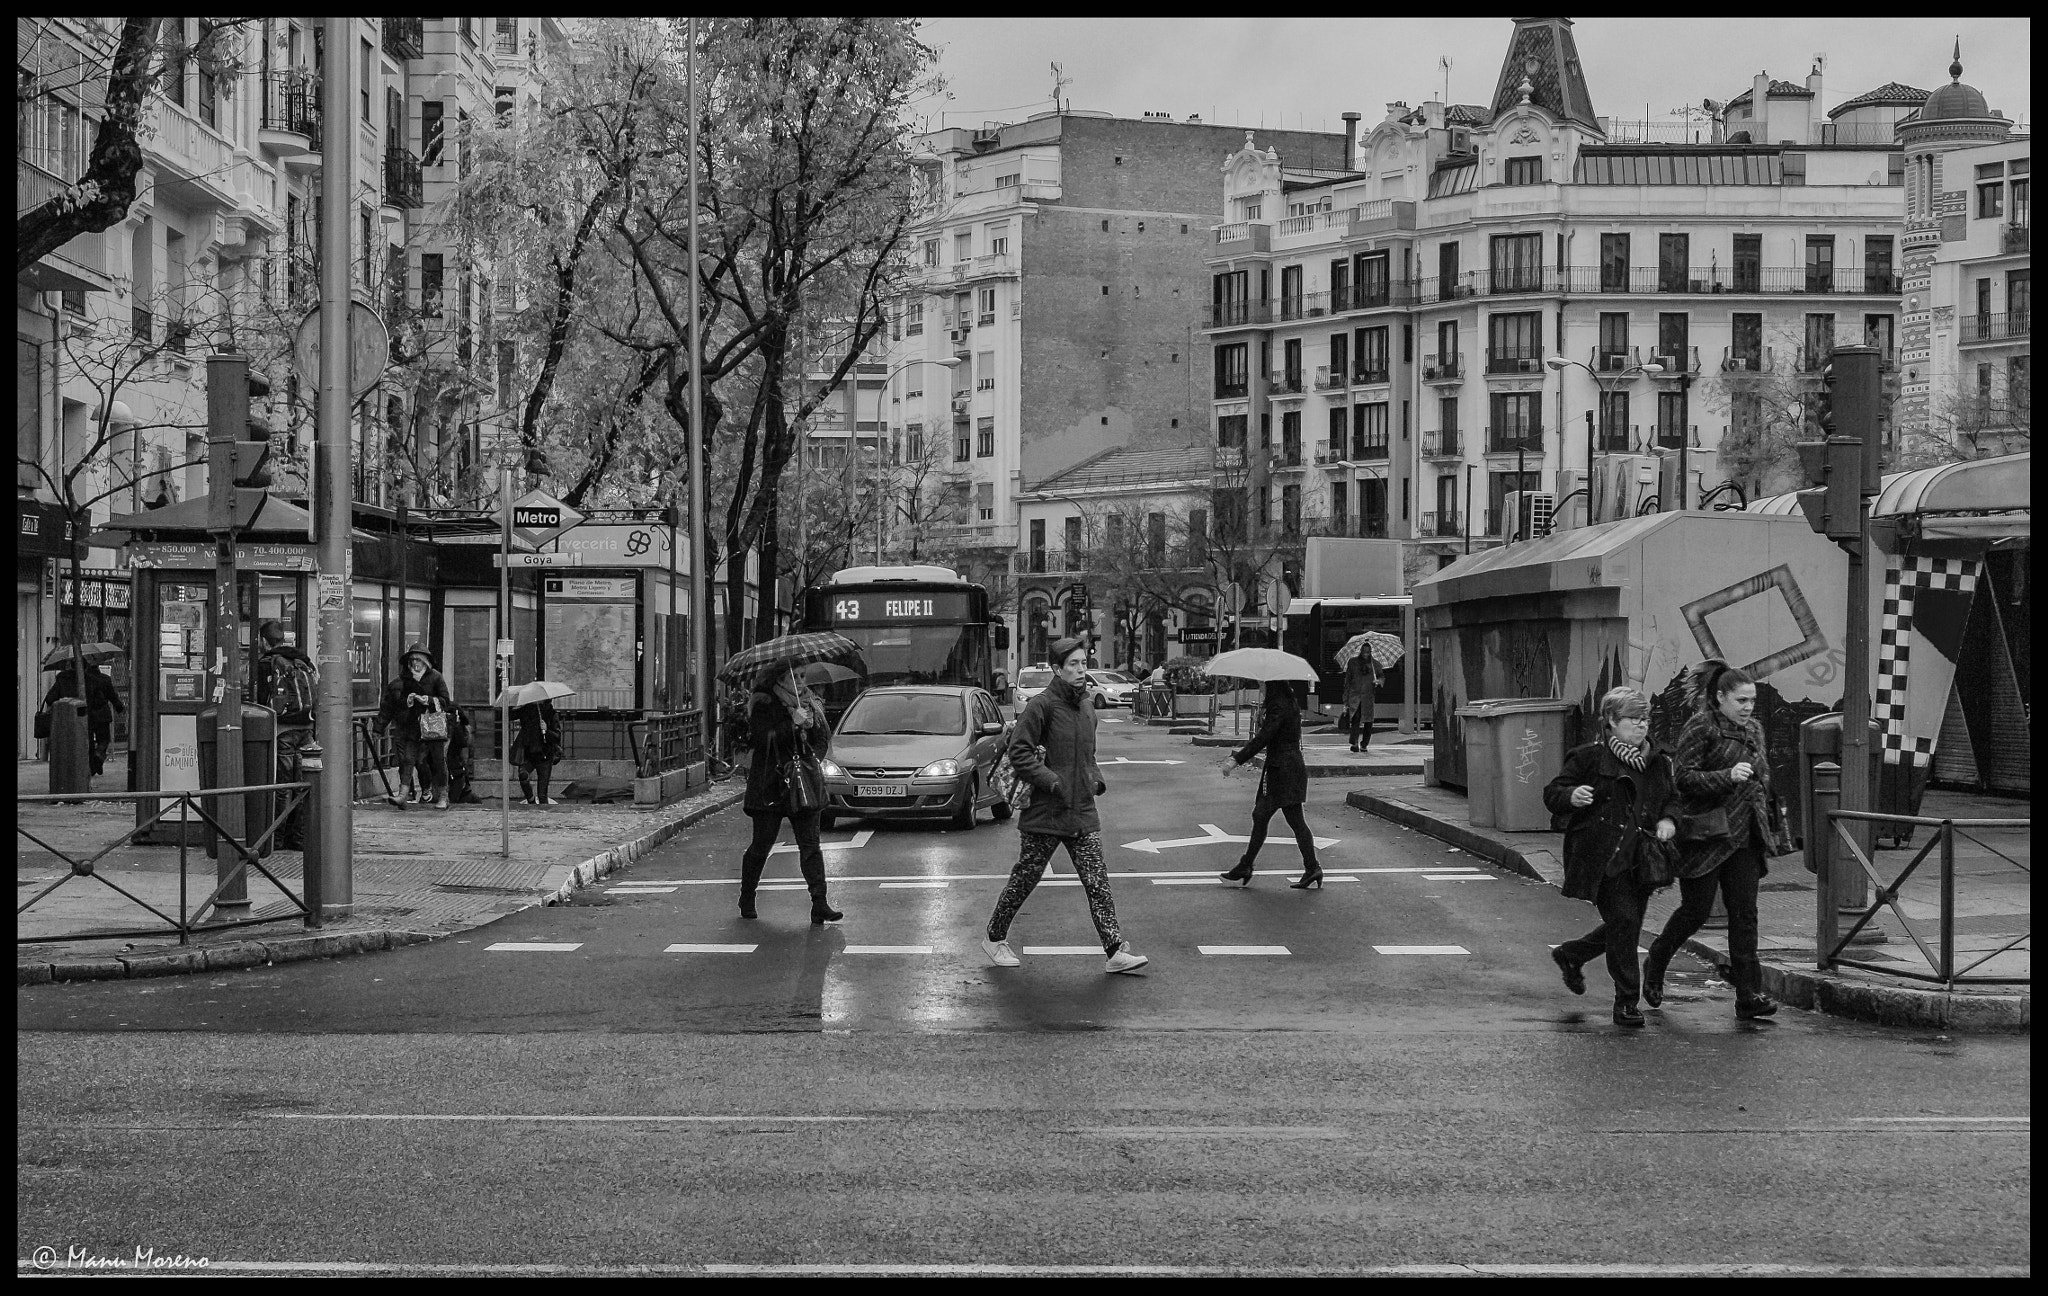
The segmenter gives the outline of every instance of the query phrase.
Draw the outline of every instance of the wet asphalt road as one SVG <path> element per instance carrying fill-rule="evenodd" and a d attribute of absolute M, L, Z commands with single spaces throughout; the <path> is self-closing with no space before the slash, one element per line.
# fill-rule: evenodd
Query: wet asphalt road
<path fill-rule="evenodd" d="M 1237 844 L 1125 848 L 1242 831 L 1255 782 L 1216 776 L 1213 752 L 1125 725 L 1103 727 L 1103 757 L 1187 763 L 1109 765 L 1104 837 L 1126 935 L 1154 961 L 1141 976 L 1104 976 L 1099 952 L 1029 954 L 1096 944 L 1079 887 L 1042 887 L 1012 930 L 1025 967 L 989 968 L 975 942 L 1017 847 L 1014 827 L 840 826 L 826 858 L 845 923 L 813 929 L 801 890 L 763 891 L 760 921 L 738 919 L 732 878 L 747 823 L 728 811 L 566 906 L 526 912 L 429 947 L 205 977 L 31 987 L 18 991 L 18 1224 L 24 1260 L 39 1242 L 125 1256 L 137 1245 L 264 1266 L 364 1264 L 420 1273 L 553 1264 L 598 1275 L 629 1265 L 1145 1265 L 1240 1271 L 1372 1271 L 1411 1265 L 1645 1266 L 1930 1269 L 1949 1276 L 2029 1264 L 2028 1040 L 1892 1031 L 1788 1011 L 1766 1026 L 1735 1022 L 1729 989 L 1689 962 L 1647 1032 L 1623 1034 L 1607 1023 L 1602 972 L 1582 999 L 1559 987 L 1546 947 L 1591 925 L 1591 909 L 1344 807 L 1335 781 L 1316 782 L 1309 812 L 1331 880 L 1322 892 L 1292 892 L 1293 842 L 1270 841 L 1248 892 L 1199 881 L 1236 860 Z M 795 882 L 795 855 L 782 853 L 768 878 Z"/>

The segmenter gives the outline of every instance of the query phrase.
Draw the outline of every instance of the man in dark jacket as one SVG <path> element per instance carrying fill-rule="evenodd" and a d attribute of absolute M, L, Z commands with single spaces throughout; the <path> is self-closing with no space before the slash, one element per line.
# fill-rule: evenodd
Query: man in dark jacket
<path fill-rule="evenodd" d="M 982 945 L 996 966 L 1017 966 L 1020 961 L 1006 940 L 1011 921 L 1042 876 L 1056 847 L 1063 843 L 1087 894 L 1091 915 L 1107 956 L 1106 973 L 1130 972 L 1149 962 L 1122 939 L 1101 848 L 1095 798 L 1107 791 L 1095 758 L 1095 717 L 1086 682 L 1087 646 L 1080 638 L 1062 638 L 1051 646 L 1050 662 L 1057 674 L 1049 686 L 1027 703 L 1012 732 L 1009 759 L 1018 778 L 1031 786 L 1030 800 L 1019 815 L 1021 855 L 989 921 Z"/>
<path fill-rule="evenodd" d="M 314 733 L 314 712 L 285 699 L 291 691 L 282 687 L 282 682 L 297 673 L 317 687 L 318 673 L 310 658 L 298 648 L 285 642 L 285 633 L 278 619 L 264 620 L 258 628 L 259 653 L 257 677 L 257 701 L 277 710 L 277 781 L 297 781 L 301 778 L 300 751 Z M 303 802 L 277 831 L 277 846 L 286 849 L 303 849 L 307 814 Z"/>
<path fill-rule="evenodd" d="M 1571 992 L 1584 994 L 1583 964 L 1604 953 L 1615 991 L 1614 1022 L 1623 1027 L 1639 1028 L 1645 1023 L 1637 1004 L 1642 987 L 1638 948 L 1647 899 L 1656 887 L 1671 878 L 1657 866 L 1677 830 L 1680 801 L 1671 753 L 1648 742 L 1648 703 L 1638 691 L 1625 687 L 1610 690 L 1600 701 L 1601 737 L 1568 753 L 1562 772 L 1545 787 L 1544 802 L 1565 834 L 1565 896 L 1595 902 L 1604 921 L 1584 936 L 1556 947 L 1551 954 Z"/>
<path fill-rule="evenodd" d="M 90 773 L 95 776 L 103 773 L 105 760 L 111 746 L 112 717 L 125 709 L 112 682 L 96 664 L 85 665 L 86 687 L 82 690 L 78 687 L 76 672 L 68 663 L 60 672 L 43 698 L 42 706 L 46 711 L 54 701 L 66 698 L 83 698 L 87 704 Z"/>

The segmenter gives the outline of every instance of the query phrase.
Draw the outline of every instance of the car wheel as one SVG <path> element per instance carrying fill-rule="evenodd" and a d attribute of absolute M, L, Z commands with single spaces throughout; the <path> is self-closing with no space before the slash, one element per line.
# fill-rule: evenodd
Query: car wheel
<path fill-rule="evenodd" d="M 959 809 L 951 820 L 950 827 L 961 830 L 970 830 L 976 825 L 976 804 L 979 788 L 978 778 L 970 775 Z"/>

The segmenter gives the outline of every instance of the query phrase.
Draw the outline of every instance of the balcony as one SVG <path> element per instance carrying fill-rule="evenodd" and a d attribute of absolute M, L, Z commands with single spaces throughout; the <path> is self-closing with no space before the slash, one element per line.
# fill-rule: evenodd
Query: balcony
<path fill-rule="evenodd" d="M 1362 364 L 1355 368 L 1353 376 L 1353 385 L 1364 385 L 1385 384 L 1390 382 L 1390 374 L 1384 359 Z"/>
<path fill-rule="evenodd" d="M 1681 425 L 1657 424 L 1650 428 L 1650 444 L 1659 448 L 1672 449 L 1680 448 L 1686 444 L 1685 428 Z"/>
<path fill-rule="evenodd" d="M 1539 374 L 1543 372 L 1543 353 L 1541 347 L 1516 347 L 1488 351 L 1487 373 L 1491 375 L 1514 374 Z"/>
<path fill-rule="evenodd" d="M 1485 438 L 1485 451 L 1489 454 L 1517 453 L 1542 455 L 1543 451 L 1543 431 L 1540 426 L 1521 428 L 1487 428 Z"/>
<path fill-rule="evenodd" d="M 1606 423 L 1601 425 L 1597 431 L 1595 441 L 1595 450 L 1599 453 L 1626 453 L 1632 448 L 1631 428 L 1627 424 Z"/>
<path fill-rule="evenodd" d="M 1427 277 L 1414 281 L 1412 288 L 1413 298 L 1416 304 L 1435 304 L 1440 302 L 1462 300 L 1478 296 L 1480 291 L 1478 271 L 1451 276 L 1448 282 L 1439 277 Z"/>
<path fill-rule="evenodd" d="M 1810 272 L 1805 268 L 1767 268 L 1744 264 L 1721 267 L 1717 263 L 1704 267 L 1671 268 L 1578 266 L 1544 272 L 1546 281 L 1555 284 L 1543 290 L 1575 295 L 1661 294 L 1666 295 L 1781 294 L 1896 295 L 1901 291 L 1901 276 L 1888 267 L 1837 268 Z"/>
<path fill-rule="evenodd" d="M 1354 439 L 1351 454 L 1352 460 L 1358 462 L 1371 462 L 1384 461 L 1389 458 L 1389 445 L 1387 439 L 1383 435 L 1365 439 Z"/>
<path fill-rule="evenodd" d="M 1220 400 L 1245 398 L 1248 393 L 1248 382 L 1242 378 L 1231 380 L 1219 378 L 1214 387 L 1214 399 Z"/>
<path fill-rule="evenodd" d="M 1424 359 L 1422 379 L 1425 383 L 1457 383 L 1462 381 L 1464 374 L 1461 354 L 1451 353 L 1447 355 L 1427 355 Z"/>
<path fill-rule="evenodd" d="M 1774 372 L 1774 353 L 1771 347 L 1748 347 L 1738 353 L 1736 347 L 1725 348 L 1721 367 L 1722 373 L 1735 374 L 1751 373 L 1758 374 Z"/>
<path fill-rule="evenodd" d="M 1330 366 L 1319 366 L 1316 371 L 1315 388 L 1318 392 L 1324 392 L 1343 389 L 1348 385 L 1344 372 L 1340 369 L 1333 373 Z"/>
<path fill-rule="evenodd" d="M 1830 344 L 1818 347 L 1802 346 L 1799 350 L 1796 364 L 1798 373 L 1805 375 L 1819 375 L 1829 363 L 1833 346 Z"/>
<path fill-rule="evenodd" d="M 1302 452 L 1299 444 L 1284 445 L 1279 453 L 1272 456 L 1269 461 L 1269 471 L 1278 472 L 1298 470 L 1304 467 Z"/>
<path fill-rule="evenodd" d="M 1061 549 L 1034 549 L 1029 551 L 1012 555 L 1013 569 L 1017 574 L 1038 575 L 1066 575 L 1084 570 L 1085 551 Z"/>
<path fill-rule="evenodd" d="M 1396 230 L 1411 230 L 1415 228 L 1415 204 L 1412 200 L 1390 199 L 1370 200 L 1359 204 L 1348 213 L 1347 237 L 1359 237 Z"/>
<path fill-rule="evenodd" d="M 1235 222 L 1213 228 L 1218 255 L 1241 255 L 1247 253 L 1265 253 L 1271 250 L 1272 227 L 1270 223 L 1256 222 Z"/>
<path fill-rule="evenodd" d="M 1660 351 L 1650 357 L 1651 361 L 1660 367 L 1661 371 L 1656 377 L 1667 379 L 1674 379 L 1686 374 L 1696 375 L 1701 371 L 1698 346 L 1691 346 L 1674 353 Z"/>
<path fill-rule="evenodd" d="M 1960 317 L 1962 343 L 1991 343 L 2027 338 L 2029 334 L 2030 310 L 1991 314 L 1980 314 Z"/>
<path fill-rule="evenodd" d="M 399 147 L 388 147 L 384 157 L 384 202 L 391 207 L 405 209 L 420 209 L 423 205 L 423 183 L 421 162 L 407 150 Z"/>
<path fill-rule="evenodd" d="M 1275 232 L 1278 237 L 1292 237 L 1335 228 L 1349 227 L 1351 212 L 1320 211 L 1284 218 L 1278 224 Z"/>
<path fill-rule="evenodd" d="M 1562 278 L 1556 271 L 1547 271 L 1542 267 L 1516 267 L 1479 272 L 1484 281 L 1484 291 L 1490 295 L 1528 294 L 1563 291 Z"/>
<path fill-rule="evenodd" d="M 1273 302 L 1262 301 L 1228 301 L 1212 304 L 1204 308 L 1203 325 L 1204 329 L 1213 329 L 1270 325 L 1273 321 Z"/>
<path fill-rule="evenodd" d="M 1421 447 L 1422 457 L 1428 459 L 1455 459 L 1463 456 L 1462 440 L 1459 429 L 1453 427 L 1423 432 Z"/>
<path fill-rule="evenodd" d="M 321 124 L 316 84 L 310 74 L 300 70 L 272 73 L 262 79 L 262 97 L 259 137 L 259 146 L 283 160 L 319 153 L 321 146 Z"/>
<path fill-rule="evenodd" d="M 393 58 L 400 61 L 423 58 L 424 54 L 423 31 L 424 19 L 419 17 L 403 18 L 385 17 L 383 21 L 382 43 L 384 51 Z"/>
<path fill-rule="evenodd" d="M 1422 512 L 1419 516 L 1417 534 L 1424 537 L 1453 538 L 1462 535 L 1461 516 L 1457 511 Z"/>
<path fill-rule="evenodd" d="M 1304 377 L 1300 371 L 1284 373 L 1275 377 L 1271 384 L 1271 394 L 1276 396 L 1305 395 L 1306 387 Z"/>
<path fill-rule="evenodd" d="M 1393 307 L 1406 307 L 1414 304 L 1417 294 L 1417 284 L 1412 281 L 1391 282 L 1375 280 L 1333 291 L 1330 295 L 1333 312 L 1361 311 Z"/>
<path fill-rule="evenodd" d="M 1640 354 L 1638 348 L 1604 349 L 1597 347 L 1590 354 L 1589 365 L 1596 373 L 1609 374 L 1627 374 L 1632 377 L 1640 375 Z"/>
<path fill-rule="evenodd" d="M 2001 232 L 2001 254 L 2024 254 L 2030 250 L 2030 226 L 2027 222 L 2003 225 Z"/>

